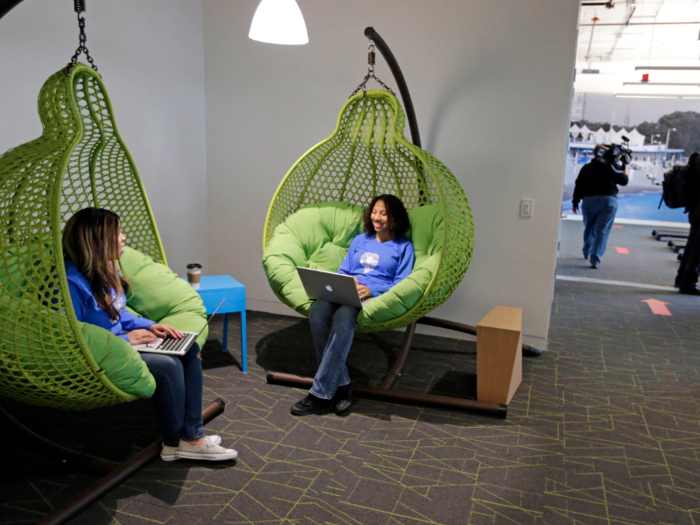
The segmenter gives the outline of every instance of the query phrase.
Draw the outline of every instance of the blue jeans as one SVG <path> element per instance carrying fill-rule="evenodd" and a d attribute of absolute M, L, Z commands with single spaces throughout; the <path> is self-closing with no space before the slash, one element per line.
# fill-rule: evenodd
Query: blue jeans
<path fill-rule="evenodd" d="M 350 381 L 347 368 L 345 363 L 353 340 L 359 309 L 352 307 L 324 301 L 316 301 L 311 307 L 309 315 L 311 330 L 317 357 L 318 367 L 310 393 L 319 398 L 329 400 L 334 396 L 338 387 L 348 385 Z"/>
<path fill-rule="evenodd" d="M 613 196 L 591 196 L 589 197 L 584 197 L 581 208 L 585 227 L 583 237 L 584 241 L 583 250 L 584 257 L 588 257 L 591 263 L 597 265 L 605 252 L 608 238 L 612 227 L 618 206 L 617 198 Z"/>
<path fill-rule="evenodd" d="M 202 403 L 203 377 L 199 346 L 195 343 L 184 356 L 179 356 L 160 354 L 142 353 L 141 357 L 156 380 L 156 389 L 152 399 L 160 422 L 164 443 L 169 446 L 178 446 L 180 439 L 187 441 L 195 441 L 205 436 L 202 418 Z"/>

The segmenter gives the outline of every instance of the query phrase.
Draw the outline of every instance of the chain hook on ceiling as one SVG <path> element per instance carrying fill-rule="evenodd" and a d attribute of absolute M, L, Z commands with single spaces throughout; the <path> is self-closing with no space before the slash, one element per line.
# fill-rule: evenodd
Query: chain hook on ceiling
<path fill-rule="evenodd" d="M 65 73 L 70 74 L 81 53 L 85 54 L 88 61 L 93 69 L 97 72 L 98 68 L 94 62 L 93 58 L 90 56 L 88 48 L 86 46 L 85 19 L 82 14 L 82 13 L 86 11 L 86 0 L 74 0 L 74 10 L 77 14 L 79 26 L 79 45 L 73 57 L 65 69 Z"/>

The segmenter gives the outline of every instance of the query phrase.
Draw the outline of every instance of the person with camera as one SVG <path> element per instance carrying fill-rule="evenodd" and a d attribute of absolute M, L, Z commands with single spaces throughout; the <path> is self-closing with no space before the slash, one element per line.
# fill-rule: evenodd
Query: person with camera
<path fill-rule="evenodd" d="M 683 253 L 680 266 L 676 276 L 674 286 L 683 294 L 700 295 L 700 290 L 697 284 L 700 271 L 700 153 L 695 152 L 690 156 L 687 166 L 687 174 L 685 178 L 685 210 L 688 214 L 688 218 L 690 225 L 690 230 L 687 244 Z"/>
<path fill-rule="evenodd" d="M 618 206 L 617 197 L 618 185 L 624 186 L 628 184 L 629 179 L 625 172 L 626 165 L 630 162 L 631 152 L 626 145 L 597 145 L 594 150 L 594 158 L 582 168 L 576 180 L 573 198 L 573 213 L 579 213 L 579 202 L 583 201 L 581 207 L 584 225 L 583 243 L 583 256 L 590 261 L 591 268 L 597 268 L 605 251 L 609 235 L 614 221 Z"/>

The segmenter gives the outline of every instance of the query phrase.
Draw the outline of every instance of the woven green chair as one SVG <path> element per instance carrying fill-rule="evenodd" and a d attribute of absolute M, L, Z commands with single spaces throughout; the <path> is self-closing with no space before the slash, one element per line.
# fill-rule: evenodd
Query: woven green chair
<path fill-rule="evenodd" d="M 299 313 L 307 315 L 311 304 L 294 267 L 303 266 L 336 272 L 352 240 L 361 230 L 360 210 L 368 205 L 375 196 L 387 193 L 401 197 L 409 212 L 411 231 L 406 234 L 414 243 L 416 261 L 409 277 L 365 305 L 357 317 L 357 333 L 407 327 L 403 342 L 389 371 L 379 386 L 357 385 L 355 393 L 380 399 L 459 409 L 506 417 L 508 406 L 433 394 L 403 391 L 393 388 L 407 359 L 416 325 L 424 324 L 475 336 L 477 327 L 425 315 L 449 298 L 464 277 L 472 257 L 474 229 L 469 203 L 457 179 L 439 160 L 421 148 L 419 129 L 407 84 L 396 59 L 383 38 L 370 26 L 363 31 L 369 40 L 368 73 L 342 109 L 334 133 L 302 156 L 284 177 L 269 207 L 263 234 L 263 265 L 272 289 L 279 299 Z M 413 144 L 403 136 L 405 112 L 391 89 L 375 75 L 375 45 L 386 60 L 406 107 Z M 314 379 L 281 372 L 268 371 L 266 381 L 309 389 Z M 388 91 L 366 91 L 367 81 L 375 80 Z M 523 352 L 536 356 L 542 352 L 522 344 Z"/>
<path fill-rule="evenodd" d="M 447 300 L 457 287 L 468 269 L 473 249 L 473 221 L 468 201 L 462 188 L 452 173 L 434 156 L 409 142 L 403 135 L 405 116 L 398 99 L 387 91 L 375 90 L 358 94 L 350 98 L 341 111 L 335 132 L 300 158 L 285 176 L 270 205 L 264 229 L 263 249 L 268 248 L 277 228 L 298 210 L 321 203 L 340 201 L 364 207 L 377 195 L 388 193 L 401 198 L 410 213 L 418 207 L 438 205 L 442 215 L 439 261 L 436 270 L 420 295 L 404 306 L 402 314 L 392 319 L 373 322 L 362 311 L 358 319 L 358 333 L 397 328 L 411 324 Z M 308 314 L 308 303 L 292 291 L 303 289 L 298 274 L 292 273 L 286 283 L 272 277 L 279 264 L 297 265 L 290 257 L 289 261 L 265 261 L 265 268 L 274 292 L 286 304 L 303 314 Z M 352 235 L 344 239 L 332 241 L 342 244 L 346 252 Z"/>
<path fill-rule="evenodd" d="M 127 304 L 152 319 L 165 322 L 183 330 L 199 330 L 207 315 L 200 296 L 165 265 L 166 257 L 145 192 L 132 159 L 117 130 L 108 94 L 97 71 L 78 63 L 67 74 L 65 68 L 50 77 L 39 92 L 39 112 L 43 126 L 43 136 L 0 155 L 0 396 L 35 405 L 71 410 L 96 408 L 153 396 L 156 382 L 138 353 L 127 342 L 101 328 L 76 320 L 65 272 L 61 242 L 63 223 L 74 213 L 88 206 L 107 208 L 119 214 L 130 245 L 122 257 L 122 268 L 134 291 Z M 42 454 L 54 457 L 67 464 L 104 476 L 73 500 L 57 508 L 41 523 L 63 523 L 160 454 L 162 440 L 158 440 L 122 464 L 69 449 L 32 432 L 0 405 L 0 420 L 5 431 Z M 225 402 L 219 398 L 203 408 L 202 417 L 205 424 L 224 411 Z M 198 340 L 200 346 L 206 338 L 206 329 Z"/>
<path fill-rule="evenodd" d="M 417 322 L 472 334 L 476 333 L 475 327 L 424 316 L 447 300 L 460 283 L 468 268 L 472 256 L 474 230 L 470 206 L 462 188 L 452 173 L 434 156 L 408 141 L 403 135 L 405 116 L 398 99 L 389 91 L 375 90 L 352 95 L 341 111 L 335 133 L 301 157 L 285 176 L 271 203 L 265 223 L 263 243 L 263 265 L 273 290 L 280 300 L 301 314 L 308 315 L 311 302 L 306 295 L 295 267 L 304 266 L 336 272 L 351 242 L 361 228 L 361 211 L 379 194 L 394 194 L 402 200 L 408 210 L 412 228 L 406 235 L 414 241 L 416 260 L 410 276 L 384 294 L 371 301 L 359 312 L 356 332 L 370 332 L 407 326 L 404 340 L 391 369 L 379 386 L 358 385 L 355 391 L 361 395 L 389 400 L 477 411 L 505 417 L 505 407 L 476 401 L 400 390 L 394 388 L 410 349 Z M 309 389 L 314 379 L 268 370 L 266 381 Z M 373 74 L 372 65 L 364 83 Z"/>
<path fill-rule="evenodd" d="M 125 391 L 108 378 L 95 356 L 110 349 L 99 336 L 91 337 L 97 329 L 78 322 L 73 310 L 64 269 L 61 238 L 63 222 L 80 209 L 91 206 L 107 208 L 121 215 L 123 229 L 132 247 L 158 262 L 166 263 L 164 251 L 146 195 L 133 161 L 117 130 L 109 98 L 99 75 L 93 69 L 78 63 L 67 75 L 63 69 L 50 77 L 41 89 L 38 106 L 43 128 L 42 137 L 5 152 L 0 158 L 0 396 L 36 405 L 68 409 L 86 409 L 134 400 L 139 396 Z M 128 348 L 119 349 L 126 353 L 133 350 L 121 339 Z"/>

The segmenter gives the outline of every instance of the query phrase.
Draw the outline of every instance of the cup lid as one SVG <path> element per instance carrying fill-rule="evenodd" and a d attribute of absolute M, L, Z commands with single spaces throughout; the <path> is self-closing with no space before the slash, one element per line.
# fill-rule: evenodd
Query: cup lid
<path fill-rule="evenodd" d="M 189 263 L 191 264 L 187 264 L 186 269 L 201 269 L 202 267 L 202 265 L 198 263 Z"/>

